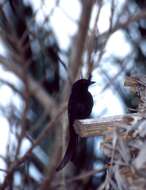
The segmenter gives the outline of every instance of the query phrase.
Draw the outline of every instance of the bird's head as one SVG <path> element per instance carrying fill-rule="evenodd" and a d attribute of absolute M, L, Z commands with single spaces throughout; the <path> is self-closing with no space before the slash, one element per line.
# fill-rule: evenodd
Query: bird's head
<path fill-rule="evenodd" d="M 85 79 L 81 79 L 77 81 L 73 84 L 72 89 L 73 90 L 88 90 L 88 87 L 96 82 L 89 80 Z"/>

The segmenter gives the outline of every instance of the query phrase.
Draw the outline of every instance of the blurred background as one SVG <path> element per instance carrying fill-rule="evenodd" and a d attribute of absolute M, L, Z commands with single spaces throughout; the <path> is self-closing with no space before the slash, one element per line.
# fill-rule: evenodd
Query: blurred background
<path fill-rule="evenodd" d="M 106 161 L 106 159 L 100 148 L 100 143 L 103 137 L 94 137 L 82 140 L 77 150 L 76 167 L 70 162 L 62 171 L 56 173 L 55 168 L 60 161 L 67 146 L 68 138 L 68 129 L 67 106 L 68 99 L 73 82 L 81 78 L 87 78 L 90 74 L 96 83 L 89 89 L 93 96 L 94 100 L 94 105 L 91 116 L 93 118 L 99 118 L 110 115 L 118 115 L 137 111 L 137 97 L 133 94 L 123 87 L 125 76 L 143 74 L 145 74 L 146 42 L 146 2 L 143 0 L 76 0 L 72 1 L 62 0 L 1 0 L 0 3 L 0 185 L 2 189 L 50 189 L 68 189 L 91 190 L 97 189 L 104 180 L 105 171 L 95 173 L 95 169 L 102 169 Z"/>

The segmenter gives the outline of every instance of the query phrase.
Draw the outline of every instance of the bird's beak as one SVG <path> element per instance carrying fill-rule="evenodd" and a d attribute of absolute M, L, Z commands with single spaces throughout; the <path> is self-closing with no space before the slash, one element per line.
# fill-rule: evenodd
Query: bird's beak
<path fill-rule="evenodd" d="M 95 84 L 93 83 L 97 83 L 94 81 L 90 81 L 90 85 Z"/>

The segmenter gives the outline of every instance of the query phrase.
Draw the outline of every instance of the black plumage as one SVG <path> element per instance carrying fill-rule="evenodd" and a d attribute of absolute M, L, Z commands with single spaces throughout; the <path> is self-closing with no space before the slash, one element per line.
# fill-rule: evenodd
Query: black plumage
<path fill-rule="evenodd" d="M 76 151 L 76 149 L 78 145 L 79 136 L 75 133 L 73 126 L 74 121 L 78 119 L 83 119 L 88 118 L 92 110 L 93 104 L 93 99 L 91 94 L 88 90 L 88 87 L 95 82 L 90 81 L 90 79 L 82 79 L 80 80 L 79 80 L 73 84 L 71 93 L 68 104 L 68 112 L 69 126 L 70 138 L 68 146 L 65 154 L 63 159 L 59 165 L 56 169 L 56 171 L 58 171 L 64 168 L 65 166 L 70 160 L 73 161 Z"/>

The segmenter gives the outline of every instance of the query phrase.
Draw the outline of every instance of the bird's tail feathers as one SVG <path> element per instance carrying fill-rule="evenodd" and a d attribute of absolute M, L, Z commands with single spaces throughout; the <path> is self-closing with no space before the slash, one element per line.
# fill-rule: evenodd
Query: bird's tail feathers
<path fill-rule="evenodd" d="M 77 141 L 78 137 L 76 136 L 73 137 L 75 138 L 70 138 L 70 140 L 66 151 L 64 156 L 62 160 L 56 169 L 56 171 L 58 171 L 64 168 L 67 163 L 71 160 L 74 155 L 76 146 L 77 146 Z"/>

